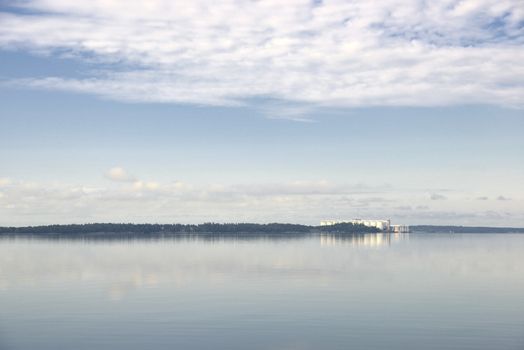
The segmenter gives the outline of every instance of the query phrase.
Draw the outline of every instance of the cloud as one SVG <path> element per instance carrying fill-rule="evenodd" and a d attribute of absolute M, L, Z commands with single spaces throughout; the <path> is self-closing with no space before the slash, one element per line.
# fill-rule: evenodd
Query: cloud
<path fill-rule="evenodd" d="M 292 103 L 294 104 L 280 102 L 265 101 L 264 105 L 259 108 L 263 114 L 267 117 L 271 119 L 283 119 L 301 122 L 311 123 L 316 121 L 312 117 L 316 111 L 314 107 L 303 103 L 302 104 Z"/>
<path fill-rule="evenodd" d="M 425 222 L 440 225 L 450 224 L 453 225 L 464 225 L 468 226 L 485 225 L 489 226 L 491 225 L 507 227 L 510 226 L 521 227 L 524 217 L 522 212 L 511 213 L 502 211 L 489 210 L 481 211 L 472 211 L 468 210 L 456 211 L 451 211 L 426 211 L 418 213 L 416 218 L 411 218 L 410 222 L 415 222 L 415 220 L 420 220 L 420 222 Z"/>
<path fill-rule="evenodd" d="M 203 184 L 197 185 L 178 181 L 167 183 L 138 180 L 123 182 L 109 182 L 103 187 L 58 183 L 40 183 L 12 180 L 10 185 L 2 188 L 0 199 L 0 217 L 4 218 L 2 225 L 23 225 L 94 222 L 127 222 L 194 223 L 210 221 L 221 222 L 293 222 L 314 224 L 325 218 L 345 219 L 357 217 L 368 218 L 389 218 L 398 223 L 473 224 L 485 225 L 489 224 L 522 226 L 524 215 L 518 201 L 508 202 L 492 202 L 489 213 L 485 208 L 476 208 L 468 199 L 445 202 L 446 207 L 434 210 L 426 205 L 429 199 L 418 190 L 396 189 L 390 186 L 375 186 L 363 184 L 352 184 L 334 183 L 325 180 L 317 181 L 300 181 L 277 183 L 227 184 Z"/>
<path fill-rule="evenodd" d="M 431 193 L 430 199 L 433 200 L 445 200 L 448 198 L 445 196 L 437 193 L 433 193 L 432 195 Z"/>
<path fill-rule="evenodd" d="M 412 209 L 412 207 L 410 206 L 398 206 L 394 208 L 401 211 L 411 211 Z"/>
<path fill-rule="evenodd" d="M 0 178 L 0 187 L 7 186 L 11 183 L 11 180 L 8 178 Z"/>
<path fill-rule="evenodd" d="M 136 181 L 134 177 L 128 174 L 123 168 L 119 167 L 113 167 L 107 172 L 106 177 L 114 181 L 123 182 L 132 182 Z"/>
<path fill-rule="evenodd" d="M 508 201 L 512 199 L 501 195 L 497 197 L 497 200 L 502 201 Z"/>
<path fill-rule="evenodd" d="M 145 190 L 143 189 L 150 190 L 155 190 L 159 189 L 160 185 L 158 183 L 154 182 L 146 182 L 138 180 L 138 181 L 133 182 L 132 188 L 135 190 Z"/>
<path fill-rule="evenodd" d="M 153 1 L 29 0 L 15 2 L 23 11 L 0 11 L 0 49 L 23 51 L 86 62 L 93 68 L 76 77 L 51 76 L 42 78 L 27 76 L 9 83 L 42 89 L 53 89 L 94 94 L 116 100 L 217 105 L 242 105 L 254 98 L 268 98 L 292 103 L 278 112 L 270 108 L 268 115 L 306 121 L 311 109 L 328 106 L 426 106 L 480 103 L 522 107 L 524 91 L 524 15 L 519 0 L 446 1 L 390 0 L 376 2 L 364 1 L 331 1 L 317 2 L 302 0 L 287 1 L 284 6 L 280 1 Z"/>
<path fill-rule="evenodd" d="M 160 184 L 156 182 L 152 181 L 145 181 L 137 179 L 136 177 L 131 175 L 124 169 L 120 167 L 113 167 L 106 173 L 106 177 L 112 180 L 117 182 L 130 183 L 130 186 L 125 188 L 132 191 L 137 191 L 148 190 L 152 191 L 156 190 L 160 188 Z"/>
<path fill-rule="evenodd" d="M 362 194 L 373 194 L 386 192 L 391 190 L 391 186 L 386 185 L 378 186 L 372 186 L 361 184 L 337 184 L 324 180 L 318 181 L 298 181 L 281 183 L 263 184 L 251 184 L 235 185 L 225 190 L 259 196 L 284 195 L 327 195 Z"/>
<path fill-rule="evenodd" d="M 485 201 L 489 199 L 488 197 L 484 196 L 479 196 L 481 197 L 477 197 L 476 200 Z"/>

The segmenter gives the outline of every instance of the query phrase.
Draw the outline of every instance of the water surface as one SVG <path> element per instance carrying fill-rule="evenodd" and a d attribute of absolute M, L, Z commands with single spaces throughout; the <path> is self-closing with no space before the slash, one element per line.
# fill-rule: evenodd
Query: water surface
<path fill-rule="evenodd" d="M 109 349 L 310 349 L 516 349 L 524 350 L 524 234 L 411 234 L 395 235 L 369 234 L 354 236 L 317 235 L 296 238 L 240 237 L 191 237 L 150 240 L 47 240 L 12 238 L 0 240 L 0 350 Z"/>

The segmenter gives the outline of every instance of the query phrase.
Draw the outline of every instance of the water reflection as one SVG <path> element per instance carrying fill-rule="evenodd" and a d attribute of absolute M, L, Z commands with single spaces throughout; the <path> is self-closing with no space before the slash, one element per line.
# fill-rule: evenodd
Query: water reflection
<path fill-rule="evenodd" d="M 386 247 L 401 240 L 409 240 L 409 233 L 378 233 L 356 234 L 332 234 L 322 233 L 320 236 L 320 244 L 323 246 L 341 246 L 366 247 L 371 248 Z"/>
<path fill-rule="evenodd" d="M 143 235 L 119 233 L 109 233 L 93 234 L 67 235 L 50 234 L 32 235 L 25 234 L 23 235 L 0 235 L 0 242 L 41 241 L 50 241 L 63 243 L 72 242 L 97 243 L 116 242 L 165 242 L 174 241 L 183 242 L 190 241 L 197 242 L 199 241 L 204 242 L 247 241 L 277 241 L 300 240 L 310 237 L 316 237 L 317 233 L 277 233 L 273 234 L 252 232 L 254 233 L 200 233 L 154 234 Z"/>
<path fill-rule="evenodd" d="M 233 234 L 221 233 L 195 234 L 155 235 L 150 237 L 144 236 L 112 234 L 88 236 L 88 235 L 76 236 L 42 235 L 38 236 L 0 236 L 0 242 L 47 241 L 64 244 L 85 243 L 85 244 L 128 243 L 133 244 L 143 242 L 149 243 L 156 242 L 160 243 L 181 242 L 202 242 L 215 243 L 226 242 L 234 244 L 236 242 L 263 241 L 267 242 L 290 241 L 298 241 L 311 238 L 320 237 L 320 245 L 344 245 L 370 247 L 388 246 L 393 242 L 409 239 L 409 233 L 400 233 L 364 233 L 360 234 L 344 233 L 303 233 L 279 234 L 253 233 L 245 234 L 237 233 Z"/>
<path fill-rule="evenodd" d="M 15 238 L 0 240 L 0 349 L 15 350 L 95 349 L 99 350 L 170 349 L 376 349 L 521 349 L 524 344 L 524 305 L 521 300 L 524 293 L 524 235 L 442 235 L 390 234 L 344 235 L 324 234 L 300 237 L 238 236 L 216 236 L 196 235 L 148 240 L 141 239 L 83 240 L 36 240 Z"/>

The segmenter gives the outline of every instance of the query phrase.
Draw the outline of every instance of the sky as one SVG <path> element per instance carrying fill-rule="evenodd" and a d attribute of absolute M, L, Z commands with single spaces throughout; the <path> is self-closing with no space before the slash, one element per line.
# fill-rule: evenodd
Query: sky
<path fill-rule="evenodd" d="M 0 226 L 104 222 L 198 223 L 203 222 L 286 222 L 316 224 L 323 219 L 390 218 L 393 223 L 412 224 L 524 226 L 524 8 L 519 0 L 431 1 L 412 0 L 396 1 L 192 1 L 22 0 L 0 2 Z"/>

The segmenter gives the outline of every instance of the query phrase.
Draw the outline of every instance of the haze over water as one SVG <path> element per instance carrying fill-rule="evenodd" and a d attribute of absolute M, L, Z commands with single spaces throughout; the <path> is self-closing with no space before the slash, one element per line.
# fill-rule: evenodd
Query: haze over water
<path fill-rule="evenodd" d="M 54 349 L 405 349 L 524 349 L 524 234 L 407 234 L 399 235 L 369 234 L 353 236 L 315 235 L 297 238 L 196 237 L 156 240 L 37 240 L 22 238 L 0 240 L 0 350 Z"/>

